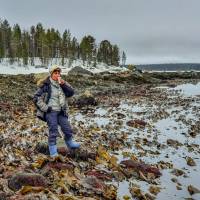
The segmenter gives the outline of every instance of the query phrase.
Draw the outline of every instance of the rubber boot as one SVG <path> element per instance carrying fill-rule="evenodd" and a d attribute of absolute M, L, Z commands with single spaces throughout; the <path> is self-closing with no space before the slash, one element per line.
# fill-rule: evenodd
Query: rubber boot
<path fill-rule="evenodd" d="M 50 157 L 54 157 L 58 156 L 57 147 L 57 145 L 50 145 L 49 147 Z"/>
<path fill-rule="evenodd" d="M 72 138 L 70 138 L 64 142 L 66 143 L 66 144 L 68 148 L 73 149 L 75 149 L 80 148 L 80 144 L 76 142 L 73 141 Z"/>

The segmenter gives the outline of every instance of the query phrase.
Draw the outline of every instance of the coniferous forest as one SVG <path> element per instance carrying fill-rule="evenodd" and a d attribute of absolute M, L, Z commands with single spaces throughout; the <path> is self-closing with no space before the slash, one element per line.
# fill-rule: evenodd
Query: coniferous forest
<path fill-rule="evenodd" d="M 0 63 L 4 58 L 8 59 L 9 63 L 11 64 L 15 62 L 23 61 L 23 65 L 35 65 L 35 59 L 39 58 L 42 64 L 48 65 L 51 60 L 58 57 L 61 61 L 62 65 L 64 65 L 66 59 L 72 62 L 78 59 L 91 65 L 96 66 L 96 64 L 100 62 L 104 63 L 108 65 L 112 65 L 119 66 L 120 58 L 120 52 L 119 47 L 115 44 L 111 44 L 111 42 L 107 40 L 103 40 L 97 45 L 96 40 L 93 36 L 89 35 L 84 36 L 79 42 L 76 37 L 71 34 L 69 29 L 61 33 L 57 30 L 53 28 L 49 28 L 45 29 L 41 23 L 39 23 L 35 26 L 31 26 L 29 30 L 22 30 L 19 24 L 16 24 L 12 27 L 7 20 L 0 20 Z"/>

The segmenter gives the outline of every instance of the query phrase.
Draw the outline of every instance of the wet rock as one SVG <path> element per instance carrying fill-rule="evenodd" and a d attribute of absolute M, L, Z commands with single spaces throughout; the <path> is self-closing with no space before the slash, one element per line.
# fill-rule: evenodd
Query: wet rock
<path fill-rule="evenodd" d="M 94 106 L 96 106 L 98 104 L 96 100 L 92 94 L 88 91 L 86 91 L 81 95 L 80 95 L 76 101 L 76 106 L 77 104 L 78 108 L 81 108 L 87 106 L 91 106 L 89 105 Z"/>
<path fill-rule="evenodd" d="M 185 173 L 183 170 L 177 169 L 175 169 L 171 171 L 171 173 L 177 176 L 181 176 L 186 174 Z"/>
<path fill-rule="evenodd" d="M 135 198 L 139 200 L 147 200 L 147 196 L 146 198 L 145 193 L 144 195 L 140 188 L 136 187 L 133 187 L 129 189 L 131 194 L 133 198 Z"/>
<path fill-rule="evenodd" d="M 29 173 L 19 173 L 14 175 L 8 180 L 8 184 L 9 188 L 15 191 L 19 190 L 21 187 L 26 185 L 31 186 L 36 186 L 47 187 L 48 183 L 46 179 L 46 178 L 39 174 Z"/>
<path fill-rule="evenodd" d="M 68 154 L 62 154 L 67 156 L 69 156 L 67 157 L 78 159 L 76 160 L 88 161 L 88 159 L 90 159 L 95 160 L 97 155 L 97 152 L 93 151 L 94 152 L 90 152 L 87 150 L 81 149 L 77 149 L 75 150 L 70 150 L 66 153 Z M 60 151 L 58 148 L 58 152 Z"/>
<path fill-rule="evenodd" d="M 106 186 L 101 180 L 93 176 L 90 176 L 86 177 L 83 181 L 83 186 L 88 189 L 90 189 L 96 192 L 97 194 L 102 193 L 103 193 L 104 189 L 105 191 Z"/>
<path fill-rule="evenodd" d="M 49 164 L 48 162 L 46 166 L 45 164 L 45 168 L 49 170 L 54 169 L 59 171 L 62 170 L 67 170 L 72 169 L 75 167 L 73 165 L 68 163 L 54 162 L 49 162 Z"/>
<path fill-rule="evenodd" d="M 158 168 L 161 169 L 169 169 L 173 168 L 173 164 L 168 162 L 160 161 L 159 161 L 157 165 Z"/>
<path fill-rule="evenodd" d="M 149 189 L 150 193 L 155 194 L 153 195 L 157 195 L 160 191 L 161 188 L 156 186 L 151 185 Z"/>
<path fill-rule="evenodd" d="M 171 181 L 175 183 L 179 182 L 178 181 L 178 179 L 174 178 L 172 178 Z"/>
<path fill-rule="evenodd" d="M 162 175 L 158 168 L 150 166 L 150 165 L 144 163 L 136 162 L 138 161 L 129 160 L 126 160 L 122 161 L 119 163 L 127 168 L 133 168 L 135 171 L 139 172 L 140 171 L 145 174 L 150 173 L 154 174 L 156 178 L 157 177 L 158 177 Z"/>
<path fill-rule="evenodd" d="M 193 131 L 192 131 L 188 133 L 190 134 L 189 135 L 194 138 L 197 136 L 197 133 Z"/>
<path fill-rule="evenodd" d="M 196 166 L 196 164 L 194 160 L 190 157 L 187 157 L 186 160 L 188 165 L 191 166 Z"/>
<path fill-rule="evenodd" d="M 118 112 L 113 115 L 117 116 L 118 119 L 122 119 L 126 117 L 126 115 L 122 113 Z"/>
<path fill-rule="evenodd" d="M 111 181 L 112 179 L 112 175 L 104 171 L 94 170 L 90 170 L 92 171 L 87 171 L 85 174 L 88 176 L 95 176 L 95 177 L 104 181 Z"/>
<path fill-rule="evenodd" d="M 197 188 L 191 185 L 189 185 L 188 188 L 188 190 L 191 196 L 192 195 L 198 193 L 200 193 L 200 190 Z"/>
<path fill-rule="evenodd" d="M 137 128 L 140 127 L 145 127 L 147 123 L 145 121 L 137 119 L 133 120 L 131 120 L 127 122 L 127 125 L 133 127 Z"/>
<path fill-rule="evenodd" d="M 177 190 L 182 190 L 182 187 L 178 185 L 176 187 Z"/>
<path fill-rule="evenodd" d="M 179 148 L 177 147 L 184 145 L 176 140 L 171 139 L 167 139 L 167 143 L 170 147 L 171 146 L 175 148 Z"/>
<path fill-rule="evenodd" d="M 145 196 L 147 200 L 155 200 L 157 198 L 155 196 L 151 195 L 148 193 L 146 193 Z"/>

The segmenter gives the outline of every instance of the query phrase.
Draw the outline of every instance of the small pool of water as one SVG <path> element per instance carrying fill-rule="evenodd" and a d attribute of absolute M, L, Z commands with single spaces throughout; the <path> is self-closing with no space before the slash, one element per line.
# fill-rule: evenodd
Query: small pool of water
<path fill-rule="evenodd" d="M 186 96 L 193 96 L 200 95 L 200 82 L 196 83 L 198 84 L 186 83 L 188 84 L 183 84 L 179 85 L 172 89 L 171 88 L 168 90 L 179 90 L 181 93 L 182 94 Z"/>

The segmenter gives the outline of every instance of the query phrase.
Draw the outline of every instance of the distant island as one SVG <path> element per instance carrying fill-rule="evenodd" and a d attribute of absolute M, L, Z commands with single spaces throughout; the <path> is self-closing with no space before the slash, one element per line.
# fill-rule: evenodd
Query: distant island
<path fill-rule="evenodd" d="M 165 64 L 147 64 L 135 65 L 136 67 L 137 68 L 141 70 L 152 71 L 200 71 L 200 63 L 167 63 Z"/>

